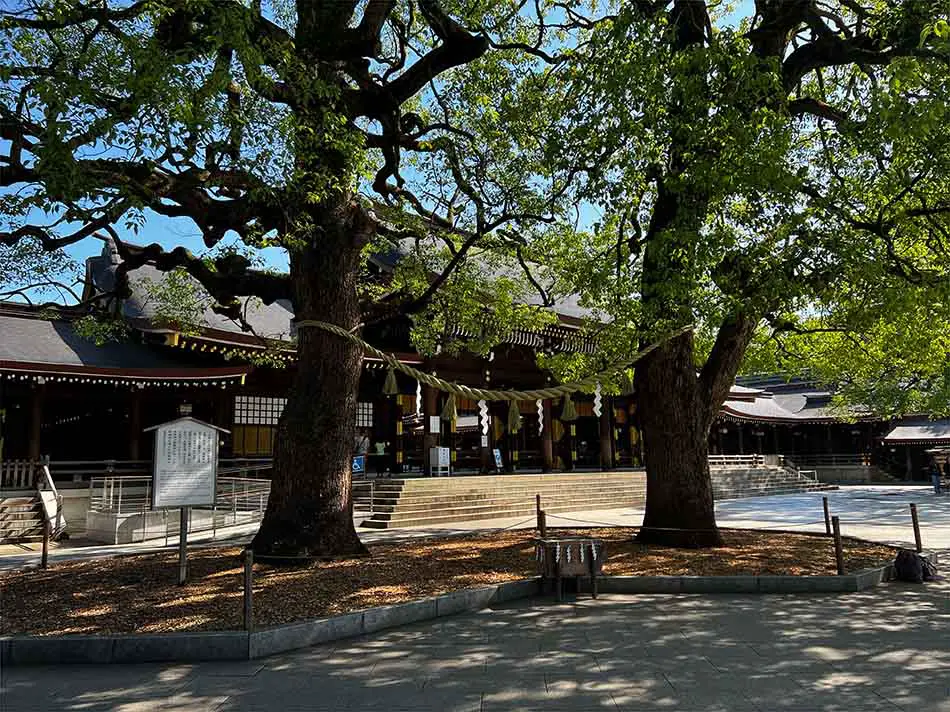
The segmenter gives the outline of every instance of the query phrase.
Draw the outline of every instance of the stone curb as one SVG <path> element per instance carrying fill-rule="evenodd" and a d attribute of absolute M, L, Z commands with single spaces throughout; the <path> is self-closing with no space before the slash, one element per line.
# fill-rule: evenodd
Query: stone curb
<path fill-rule="evenodd" d="M 342 615 L 265 628 L 248 633 L 244 631 L 214 631 L 147 635 L 87 636 L 16 636 L 0 637 L 0 666 L 91 663 L 191 662 L 248 660 L 404 625 L 473 610 L 508 601 L 538 595 L 540 588 L 540 578 L 532 578 L 479 588 L 466 589 L 407 603 L 373 608 Z"/>
<path fill-rule="evenodd" d="M 808 576 L 623 576 L 603 577 L 598 579 L 598 592 L 624 594 L 709 594 L 713 593 L 736 594 L 840 593 L 861 591 L 895 578 L 893 563 L 844 575 Z M 579 589 L 581 593 L 590 593 L 589 579 L 579 579 Z M 932 563 L 937 563 L 937 555 L 933 553 L 923 553 Z"/>

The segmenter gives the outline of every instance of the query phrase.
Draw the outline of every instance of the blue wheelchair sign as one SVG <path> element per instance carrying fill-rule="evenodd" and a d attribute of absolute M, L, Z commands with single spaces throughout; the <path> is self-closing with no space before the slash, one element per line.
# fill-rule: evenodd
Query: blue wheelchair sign
<path fill-rule="evenodd" d="M 352 474 L 365 474 L 365 469 L 366 457 L 367 456 L 363 455 L 353 457 L 352 470 Z"/>

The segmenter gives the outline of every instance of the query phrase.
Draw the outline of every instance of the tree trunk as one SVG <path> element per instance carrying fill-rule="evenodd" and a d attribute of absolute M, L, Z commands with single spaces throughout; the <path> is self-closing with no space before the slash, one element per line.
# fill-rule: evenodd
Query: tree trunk
<path fill-rule="evenodd" d="M 716 524 L 708 459 L 708 424 L 692 356 L 692 334 L 687 334 L 663 346 L 644 360 L 635 370 L 635 388 L 642 431 L 647 479 L 646 509 L 642 528 L 637 537 L 637 541 L 675 546 L 698 547 L 716 546 L 722 541 Z"/>
<path fill-rule="evenodd" d="M 315 558 L 363 555 L 369 553 L 356 534 L 352 516 L 351 477 L 357 398 L 362 362 L 362 349 L 345 339 L 315 327 L 301 327 L 297 334 L 297 368 L 289 398 L 278 425 L 270 499 L 261 527 L 252 544 L 257 559 L 277 563 L 303 562 Z M 290 276 L 293 286 L 296 320 L 323 320 L 352 330 L 359 322 L 360 315 L 356 289 L 361 248 L 369 228 L 352 218 L 360 216 L 359 207 L 347 206 L 321 219 L 310 243 L 290 252 Z"/>

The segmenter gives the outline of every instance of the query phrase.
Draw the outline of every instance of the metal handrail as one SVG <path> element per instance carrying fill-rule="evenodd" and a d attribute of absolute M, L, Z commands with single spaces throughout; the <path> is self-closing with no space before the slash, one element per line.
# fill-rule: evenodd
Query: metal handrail
<path fill-rule="evenodd" d="M 56 487 L 48 467 L 45 463 L 41 468 L 40 472 L 36 479 L 37 498 L 40 502 L 46 522 L 53 522 L 51 536 L 56 537 L 65 529 L 66 523 L 63 513 L 63 498 Z M 44 491 L 52 493 L 55 510 L 51 512 L 47 499 L 42 496 Z"/>

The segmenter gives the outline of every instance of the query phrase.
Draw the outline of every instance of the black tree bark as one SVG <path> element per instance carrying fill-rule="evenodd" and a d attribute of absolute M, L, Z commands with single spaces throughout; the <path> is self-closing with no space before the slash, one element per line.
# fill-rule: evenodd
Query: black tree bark
<path fill-rule="evenodd" d="M 702 547 L 719 545 L 721 538 L 716 524 L 708 459 L 706 407 L 692 359 L 692 334 L 687 334 L 666 344 L 639 364 L 635 372 L 635 391 L 641 406 L 638 411 L 642 427 L 647 483 L 646 509 L 642 527 L 637 537 L 639 541 L 677 546 Z"/>
<path fill-rule="evenodd" d="M 367 554 L 367 550 L 358 537 L 352 519 L 351 472 L 358 388 L 362 362 L 362 350 L 350 341 L 315 327 L 300 327 L 297 336 L 298 365 L 287 404 L 278 426 L 271 494 L 262 525 L 252 544 L 257 559 L 277 563 L 304 562 L 314 558 Z M 350 329 L 357 328 L 360 316 L 356 287 L 359 270 L 360 250 L 371 230 L 359 207 L 350 204 L 320 218 L 311 243 L 291 252 L 290 271 L 297 320 L 320 320 Z"/>

